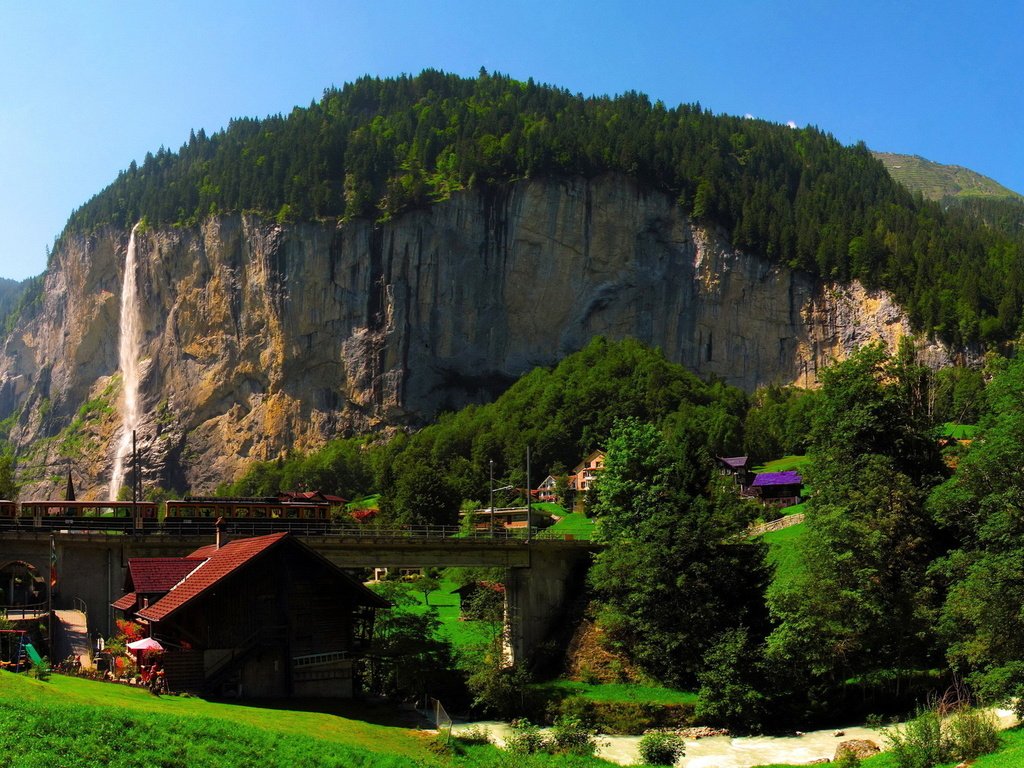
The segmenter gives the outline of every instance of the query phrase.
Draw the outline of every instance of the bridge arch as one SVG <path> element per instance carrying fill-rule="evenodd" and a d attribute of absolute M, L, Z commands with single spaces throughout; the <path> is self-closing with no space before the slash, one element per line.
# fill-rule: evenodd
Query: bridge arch
<path fill-rule="evenodd" d="M 19 607 L 38 604 L 45 601 L 47 596 L 46 582 L 40 569 L 31 563 L 24 560 L 15 559 L 4 562 L 0 567 L 0 605 L 11 607 Z"/>

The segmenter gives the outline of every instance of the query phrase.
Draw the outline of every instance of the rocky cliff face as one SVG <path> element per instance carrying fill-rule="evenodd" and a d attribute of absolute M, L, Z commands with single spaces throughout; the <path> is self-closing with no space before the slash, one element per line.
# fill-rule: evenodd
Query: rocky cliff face
<path fill-rule="evenodd" d="M 670 199 L 617 175 L 594 179 L 523 181 L 498 191 L 470 192 L 380 225 L 362 221 L 281 226 L 250 216 L 224 216 L 192 229 L 139 232 L 137 242 L 145 335 L 142 393 L 147 419 L 139 437 L 148 483 L 200 493 L 236 476 L 247 461 L 315 447 L 331 436 L 420 423 L 438 411 L 486 399 L 533 366 L 552 364 L 596 335 L 637 337 L 703 376 L 714 375 L 748 390 L 770 382 L 814 385 L 818 369 L 871 339 L 893 343 L 909 331 L 906 319 L 888 296 L 853 285 L 827 285 L 730 248 L 721 236 L 695 227 Z M 41 309 L 7 339 L 0 357 L 0 418 L 14 417 L 13 439 L 23 448 L 35 446 L 22 464 L 37 475 L 36 493 L 51 493 L 69 464 L 88 495 L 104 495 L 118 422 L 118 300 L 129 232 L 110 229 L 87 236 L 68 237 L 53 258 Z M 924 351 L 935 364 L 945 360 L 946 351 L 933 346 Z"/>

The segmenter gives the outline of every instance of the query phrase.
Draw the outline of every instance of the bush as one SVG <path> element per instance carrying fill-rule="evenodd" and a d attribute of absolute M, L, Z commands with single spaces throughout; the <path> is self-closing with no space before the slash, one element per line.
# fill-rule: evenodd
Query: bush
<path fill-rule="evenodd" d="M 1000 743 L 998 724 L 991 712 L 975 709 L 961 709 L 944 723 L 935 710 L 923 710 L 915 718 L 904 725 L 886 732 L 885 736 L 898 768 L 931 768 L 944 762 L 969 760 L 996 751 Z"/>
<path fill-rule="evenodd" d="M 913 719 L 884 733 L 884 738 L 888 744 L 896 764 L 897 768 L 932 768 L 945 760 L 946 753 L 941 726 L 941 719 L 935 710 L 923 710 Z"/>
<path fill-rule="evenodd" d="M 489 744 L 491 741 L 491 735 L 488 727 L 479 724 L 475 724 L 457 733 L 456 739 L 463 744 Z"/>
<path fill-rule="evenodd" d="M 659 765 L 672 766 L 681 757 L 685 754 L 685 747 L 683 738 L 676 733 L 656 732 L 651 732 L 644 735 L 638 743 L 639 754 L 645 765 Z"/>
<path fill-rule="evenodd" d="M 994 715 L 989 710 L 969 709 L 961 709 L 949 719 L 946 725 L 949 753 L 949 758 L 959 761 L 969 760 L 996 751 L 1000 745 L 999 727 Z"/>
<path fill-rule="evenodd" d="M 556 720 L 551 729 L 551 736 L 552 746 L 555 752 L 581 756 L 593 756 L 597 748 L 597 743 L 593 733 L 579 718 L 571 716 L 562 716 Z"/>
<path fill-rule="evenodd" d="M 510 721 L 512 732 L 505 740 L 505 749 L 514 754 L 532 754 L 543 751 L 546 745 L 544 737 L 540 732 L 540 728 L 526 719 L 521 718 Z"/>
<path fill-rule="evenodd" d="M 546 712 L 547 722 L 551 723 L 566 717 L 573 717 L 589 727 L 595 727 L 596 723 L 595 713 L 596 709 L 595 703 L 581 695 L 570 695 L 560 701 L 549 701 Z"/>
<path fill-rule="evenodd" d="M 49 679 L 51 672 L 49 664 L 48 657 L 43 657 L 39 663 L 31 659 L 31 668 L 29 671 L 30 676 L 40 681 L 46 682 Z"/>

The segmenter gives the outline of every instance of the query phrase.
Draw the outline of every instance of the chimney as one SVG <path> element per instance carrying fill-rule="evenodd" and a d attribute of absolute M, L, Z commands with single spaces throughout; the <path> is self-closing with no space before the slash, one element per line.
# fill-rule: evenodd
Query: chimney
<path fill-rule="evenodd" d="M 219 550 L 221 546 L 221 531 L 223 523 L 223 517 L 218 517 L 215 523 L 215 549 Z"/>

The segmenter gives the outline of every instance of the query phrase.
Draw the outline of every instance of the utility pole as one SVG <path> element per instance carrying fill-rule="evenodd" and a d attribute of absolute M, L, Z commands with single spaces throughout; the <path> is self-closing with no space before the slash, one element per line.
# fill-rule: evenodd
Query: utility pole
<path fill-rule="evenodd" d="M 527 494 L 526 539 L 527 544 L 531 541 L 532 512 L 532 495 L 531 476 L 530 447 L 526 447 L 526 492 Z"/>
<path fill-rule="evenodd" d="M 132 432 L 132 491 L 133 515 L 136 511 L 134 505 L 138 502 L 139 488 L 139 476 L 138 457 L 136 437 L 136 432 L 134 429 Z"/>
<path fill-rule="evenodd" d="M 54 575 L 56 563 L 56 555 L 55 538 L 53 533 L 50 534 L 50 565 L 48 582 L 47 605 L 47 641 L 49 649 L 49 658 L 51 665 L 54 663 L 56 643 L 54 635 L 54 626 L 53 589 L 55 580 Z"/>
<path fill-rule="evenodd" d="M 493 476 L 494 462 L 492 458 L 489 461 L 490 476 L 489 487 L 489 520 L 490 534 L 493 539 L 494 536 L 494 481 Z"/>

